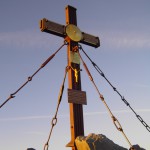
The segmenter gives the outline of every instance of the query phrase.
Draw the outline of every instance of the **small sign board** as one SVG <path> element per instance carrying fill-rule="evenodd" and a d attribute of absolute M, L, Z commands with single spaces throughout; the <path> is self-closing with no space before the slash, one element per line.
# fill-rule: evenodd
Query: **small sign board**
<path fill-rule="evenodd" d="M 86 94 L 86 92 L 85 91 L 81 91 L 72 89 L 68 89 L 68 103 L 80 104 L 87 105 Z"/>

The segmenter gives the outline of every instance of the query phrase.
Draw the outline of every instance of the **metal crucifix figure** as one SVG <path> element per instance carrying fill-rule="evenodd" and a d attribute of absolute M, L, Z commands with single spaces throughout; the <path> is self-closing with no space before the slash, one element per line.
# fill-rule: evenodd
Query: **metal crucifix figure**
<path fill-rule="evenodd" d="M 82 136 L 84 135 L 84 131 L 83 110 L 83 104 L 86 104 L 86 96 L 85 92 L 81 91 L 81 87 L 80 68 L 80 59 L 76 51 L 76 46 L 78 46 L 78 42 L 91 46 L 96 48 L 100 46 L 100 44 L 99 37 L 94 36 L 80 31 L 80 30 L 77 26 L 76 8 L 75 8 L 71 6 L 67 6 L 66 9 L 66 26 L 50 21 L 46 19 L 45 18 L 40 21 L 40 27 L 41 31 L 56 35 L 64 38 L 68 43 L 67 51 L 68 59 L 68 65 L 70 68 L 68 72 L 68 82 L 69 86 L 68 93 L 68 100 L 70 108 L 70 124 L 71 136 L 71 140 L 67 145 L 67 147 L 72 147 L 72 150 L 76 150 L 76 148 L 74 144 L 75 138 L 78 136 Z"/>

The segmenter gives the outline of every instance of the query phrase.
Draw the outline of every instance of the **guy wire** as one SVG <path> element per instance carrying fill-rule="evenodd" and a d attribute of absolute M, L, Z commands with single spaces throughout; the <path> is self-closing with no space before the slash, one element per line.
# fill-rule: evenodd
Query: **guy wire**
<path fill-rule="evenodd" d="M 121 99 L 126 105 L 127 106 L 129 107 L 138 119 L 143 125 L 147 130 L 148 131 L 150 132 L 150 126 L 144 121 L 140 115 L 138 115 L 128 102 L 124 97 L 125 96 L 122 96 L 118 90 L 117 91 L 116 87 L 113 86 L 111 82 L 107 79 L 105 75 L 96 63 L 92 61 L 92 60 L 83 49 L 81 45 L 79 45 L 79 49 L 83 50 L 82 51 L 90 61 L 96 70 L 107 82 L 113 89 L 121 98 Z"/>
<path fill-rule="evenodd" d="M 61 50 L 63 46 L 68 44 L 65 40 L 64 42 L 58 49 L 58 50 L 49 57 L 37 70 L 38 71 L 35 71 L 32 75 L 28 77 L 27 81 L 24 83 L 22 83 L 24 84 L 20 86 L 14 93 L 10 94 L 10 95 L 0 106 L 1 109 L 10 99 L 14 98 L 17 93 L 29 82 L 33 80 L 31 79 L 43 68 L 48 64 L 57 53 Z"/>
<path fill-rule="evenodd" d="M 64 88 L 65 81 L 66 77 L 69 67 L 67 66 L 65 70 L 65 73 L 62 85 L 60 88 L 60 90 L 58 98 L 57 106 L 55 114 L 53 118 L 52 119 L 51 123 L 51 127 L 47 142 L 46 142 L 44 146 L 44 150 L 48 150 L 49 146 L 49 143 L 52 133 L 54 127 L 57 123 L 57 116 L 60 104 L 62 99 Z"/>
<path fill-rule="evenodd" d="M 96 89 L 97 93 L 98 91 L 99 97 L 104 104 L 107 110 L 110 115 L 110 116 L 112 119 L 114 124 L 118 131 L 122 132 L 123 135 L 127 142 L 130 146 L 131 149 L 134 150 L 135 150 L 132 145 L 131 143 L 124 132 L 122 128 L 120 123 L 119 122 L 113 114 L 106 102 L 103 96 L 100 92 L 94 81 L 92 76 L 87 66 L 81 56 L 79 52 L 78 50 L 78 52 L 79 56 L 87 73 L 89 77 L 89 78 L 93 84 Z"/>

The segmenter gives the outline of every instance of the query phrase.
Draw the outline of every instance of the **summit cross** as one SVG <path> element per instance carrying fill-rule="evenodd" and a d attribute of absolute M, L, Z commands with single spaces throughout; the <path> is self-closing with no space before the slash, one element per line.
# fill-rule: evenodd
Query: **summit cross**
<path fill-rule="evenodd" d="M 77 26 L 76 8 L 73 7 L 68 5 L 66 8 L 66 25 L 62 25 L 48 20 L 44 18 L 40 21 L 40 28 L 42 32 L 45 32 L 59 36 L 63 38 L 67 41 L 68 44 L 67 49 L 68 61 L 68 65 L 70 68 L 68 71 L 68 85 L 69 83 L 68 95 L 72 95 L 67 99 L 78 99 L 76 100 L 69 101 L 70 111 L 70 124 L 71 136 L 71 140 L 67 145 L 67 147 L 72 147 L 72 150 L 76 150 L 76 148 L 74 144 L 74 142 L 77 136 L 84 136 L 84 131 L 83 110 L 83 104 L 86 104 L 86 100 L 81 100 L 80 96 L 82 97 L 86 97 L 84 92 L 82 91 L 81 90 L 81 84 L 80 67 L 80 63 L 78 55 L 76 51 L 74 51 L 75 47 L 78 46 L 78 42 L 91 46 L 96 48 L 100 46 L 100 44 L 99 37 L 94 36 L 86 33 L 85 32 L 81 32 Z M 73 97 L 73 95 L 76 95 L 76 97 Z"/>

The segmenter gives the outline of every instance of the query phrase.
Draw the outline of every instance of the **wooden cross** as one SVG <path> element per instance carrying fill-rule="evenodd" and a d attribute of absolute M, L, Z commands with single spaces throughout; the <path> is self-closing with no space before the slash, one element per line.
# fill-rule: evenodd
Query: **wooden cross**
<path fill-rule="evenodd" d="M 40 27 L 41 31 L 53 34 L 64 38 L 67 39 L 68 44 L 67 48 L 68 58 L 68 66 L 70 66 L 70 68 L 68 72 L 68 77 L 69 89 L 68 91 L 74 91 L 69 93 L 68 95 L 71 95 L 71 93 L 78 95 L 84 95 L 86 94 L 82 91 L 81 90 L 81 86 L 80 69 L 80 65 L 78 56 L 76 54 L 73 49 L 77 46 L 78 46 L 78 42 L 91 46 L 96 48 L 100 46 L 100 43 L 99 38 L 92 35 L 88 34 L 84 32 L 80 32 L 82 33 L 82 39 L 78 41 L 73 40 L 70 38 L 68 38 L 68 34 L 66 33 L 66 29 L 68 25 L 75 25 L 75 30 L 77 27 L 77 31 L 76 30 L 72 32 L 77 32 L 78 32 L 77 21 L 76 12 L 76 8 L 75 8 L 71 6 L 67 6 L 66 9 L 66 26 L 50 21 L 46 19 L 45 18 L 40 21 Z M 72 150 L 76 150 L 76 148 L 74 144 L 74 141 L 77 136 L 83 136 L 84 134 L 84 128 L 83 113 L 83 109 L 82 104 L 85 104 L 85 100 L 83 103 L 69 102 L 70 110 L 70 124 L 71 136 L 71 140 L 67 145 L 67 147 L 72 147 Z M 77 71 L 78 69 L 78 72 L 74 72 L 75 70 Z"/>

